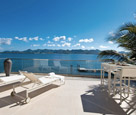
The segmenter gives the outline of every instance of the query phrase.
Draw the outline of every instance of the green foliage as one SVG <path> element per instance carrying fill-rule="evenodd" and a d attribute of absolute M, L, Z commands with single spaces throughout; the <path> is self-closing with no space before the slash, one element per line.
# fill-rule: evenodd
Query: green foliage
<path fill-rule="evenodd" d="M 126 54 L 117 53 L 119 52 L 112 50 L 106 50 L 99 53 L 98 58 L 110 58 L 120 61 L 124 61 L 130 63 L 134 63 L 136 59 L 136 24 L 129 23 L 127 24 L 126 24 L 121 27 L 120 28 L 118 31 L 111 36 L 110 35 L 107 39 L 108 41 L 112 41 L 117 44 L 118 44 L 118 47 L 121 47 L 127 50 L 128 52 L 127 56 Z"/>

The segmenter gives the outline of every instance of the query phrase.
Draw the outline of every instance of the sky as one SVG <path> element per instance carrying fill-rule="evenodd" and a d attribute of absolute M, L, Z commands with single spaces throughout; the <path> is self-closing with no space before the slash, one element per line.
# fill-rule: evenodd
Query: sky
<path fill-rule="evenodd" d="M 117 31 L 119 27 L 126 23 L 130 22 L 135 23 L 136 19 L 136 0 L 0 0 L 0 51 L 10 50 L 17 50 L 21 51 L 29 49 L 70 49 L 68 50 L 75 49 L 85 49 L 89 50 L 96 49 L 102 50 L 113 49 L 119 51 L 124 51 L 124 49 L 117 47 L 117 45 L 110 41 L 107 41 L 106 38 L 113 35 L 113 33 Z"/>

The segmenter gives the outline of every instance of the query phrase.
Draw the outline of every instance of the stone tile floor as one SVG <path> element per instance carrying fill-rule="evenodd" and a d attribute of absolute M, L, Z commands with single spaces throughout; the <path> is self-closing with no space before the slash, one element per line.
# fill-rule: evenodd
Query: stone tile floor
<path fill-rule="evenodd" d="M 122 104 L 118 104 L 120 103 L 114 98 L 118 98 L 118 96 L 114 97 L 108 95 L 107 90 L 101 87 L 100 84 L 100 79 L 92 78 L 86 78 L 66 77 L 66 82 L 64 85 L 58 86 L 58 83 L 53 84 L 40 89 L 30 93 L 31 101 L 27 104 L 25 104 L 19 103 L 21 99 L 15 96 L 16 97 L 11 97 L 10 94 L 12 90 L 12 85 L 8 85 L 6 86 L 0 87 L 0 115 L 136 115 L 136 101 L 132 101 L 136 99 L 136 98 L 133 94 L 128 102 L 129 103 L 124 102 L 128 100 L 124 100 Z M 20 88 L 17 89 L 20 90 Z"/>

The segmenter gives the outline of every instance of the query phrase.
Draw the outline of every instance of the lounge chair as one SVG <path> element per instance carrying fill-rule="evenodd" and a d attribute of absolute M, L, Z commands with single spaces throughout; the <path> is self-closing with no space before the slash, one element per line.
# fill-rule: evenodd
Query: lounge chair
<path fill-rule="evenodd" d="M 25 76 L 23 75 L 12 75 L 8 76 L 0 76 L 0 86 L 2 86 L 15 83 L 18 82 L 22 82 L 25 78 Z"/>
<path fill-rule="evenodd" d="M 62 82 L 61 78 L 57 77 L 46 76 L 40 77 L 36 77 L 33 73 L 21 72 L 20 73 L 22 74 L 32 82 L 30 83 L 33 83 L 32 87 L 25 87 L 21 84 L 24 84 L 22 83 L 17 85 L 13 85 L 13 91 L 11 92 L 11 96 L 17 96 L 23 99 L 25 103 L 28 103 L 30 101 L 30 97 L 28 95 L 29 93 L 38 89 L 42 88 L 51 84 L 56 81 L 58 81 L 58 80 Z M 25 88 L 26 96 L 27 97 L 23 97 L 19 95 L 15 92 L 15 88 L 18 86 L 23 86 L 21 87 Z"/>
<path fill-rule="evenodd" d="M 70 66 L 68 67 L 63 66 L 59 60 L 55 60 L 54 59 L 53 64 L 52 70 L 60 73 L 65 73 L 63 72 L 67 73 L 70 68 Z"/>
<path fill-rule="evenodd" d="M 34 59 L 32 60 L 28 60 L 26 61 L 31 61 L 31 62 L 25 62 L 28 63 L 24 65 L 23 70 L 26 71 L 27 70 L 32 72 L 39 73 L 39 72 L 42 73 L 46 73 L 51 71 L 51 66 L 49 66 L 49 60 L 47 59 Z M 32 64 L 30 65 L 29 63 L 30 63 Z"/>
<path fill-rule="evenodd" d="M 40 63 L 39 68 L 40 66 L 40 71 L 44 72 L 42 71 L 46 72 L 44 71 L 49 72 L 51 71 L 51 66 L 49 66 L 48 62 L 49 64 L 49 60 L 48 59 L 44 60 L 46 59 L 42 60 L 43 59 L 39 60 L 39 65 Z"/>
<path fill-rule="evenodd" d="M 44 76 L 48 78 L 54 78 L 52 77 L 56 78 L 59 78 L 64 85 L 65 83 L 65 77 L 61 75 L 57 75 L 53 72 L 52 72 L 47 75 L 49 76 Z"/>

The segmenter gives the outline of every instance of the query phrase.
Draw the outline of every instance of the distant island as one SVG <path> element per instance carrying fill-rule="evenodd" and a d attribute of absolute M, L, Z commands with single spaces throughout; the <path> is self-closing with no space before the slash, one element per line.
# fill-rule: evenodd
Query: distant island
<path fill-rule="evenodd" d="M 0 52 L 1 53 L 9 53 L 24 54 L 97 54 L 101 51 L 97 49 L 95 50 L 83 50 L 79 49 L 73 50 L 60 50 L 62 49 L 57 50 L 45 49 L 38 49 L 34 50 L 28 49 L 29 50 L 19 51 L 6 51 Z"/>

